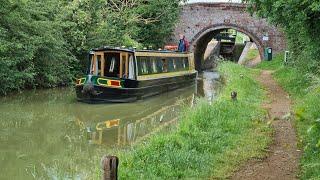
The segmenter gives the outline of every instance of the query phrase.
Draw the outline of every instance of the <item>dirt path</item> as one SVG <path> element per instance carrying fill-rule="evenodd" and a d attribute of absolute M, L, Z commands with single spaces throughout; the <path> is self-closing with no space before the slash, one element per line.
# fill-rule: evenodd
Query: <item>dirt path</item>
<path fill-rule="evenodd" d="M 267 179 L 274 180 L 288 180 L 297 179 L 299 152 L 297 149 L 297 141 L 295 131 L 291 121 L 284 118 L 290 111 L 290 100 L 287 93 L 274 81 L 271 75 L 271 71 L 263 71 L 260 76 L 257 78 L 268 91 L 268 97 L 270 101 L 265 106 L 268 110 L 270 118 L 273 119 L 272 124 L 274 131 L 274 139 L 273 143 L 269 148 L 269 152 L 268 156 L 264 159 L 258 160 L 251 160 L 237 172 L 234 175 L 231 179 L 248 179 L 263 180 Z"/>

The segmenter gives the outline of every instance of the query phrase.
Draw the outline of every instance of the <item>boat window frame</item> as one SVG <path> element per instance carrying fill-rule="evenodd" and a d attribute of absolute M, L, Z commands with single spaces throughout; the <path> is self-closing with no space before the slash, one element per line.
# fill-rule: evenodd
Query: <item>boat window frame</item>
<path fill-rule="evenodd" d="M 119 73 L 120 78 L 124 78 L 126 79 L 128 78 L 129 58 L 129 53 L 127 52 L 119 52 L 120 54 L 120 75 Z"/>
<path fill-rule="evenodd" d="M 92 74 L 96 76 L 104 76 L 104 67 L 105 65 L 104 52 L 94 52 L 93 56 L 92 57 L 92 61 L 91 65 L 92 65 L 90 69 L 90 74 Z M 99 64 L 96 63 L 99 63 L 99 62 L 97 58 L 99 55 L 100 57 L 100 74 L 99 71 Z"/>
<path fill-rule="evenodd" d="M 89 55 L 91 55 L 90 61 L 89 74 L 93 75 L 94 71 L 94 53 Z"/>
<path fill-rule="evenodd" d="M 137 77 L 142 76 L 149 75 L 162 74 L 180 72 L 193 70 L 193 63 L 192 61 L 193 57 L 193 53 L 183 54 L 170 53 L 148 52 L 141 52 L 139 51 L 135 53 L 136 58 L 137 72 L 136 70 L 137 76 Z M 142 72 L 144 61 L 148 61 L 147 64 L 149 63 L 150 67 L 147 67 L 148 72 L 142 73 Z M 159 67 L 159 71 L 158 69 L 155 73 L 152 69 L 154 69 L 152 66 L 154 58 L 157 62 L 157 67 Z M 152 71 L 149 71 L 150 68 Z M 171 65 L 172 67 L 168 67 Z M 174 68 L 173 66 L 177 66 Z"/>
<path fill-rule="evenodd" d="M 136 57 L 134 53 L 128 53 L 129 57 L 128 58 L 128 79 L 136 80 L 137 78 L 137 66 Z M 130 66 L 132 66 L 131 69 L 131 74 L 130 71 Z M 130 63 L 131 62 L 133 63 Z"/>
<path fill-rule="evenodd" d="M 148 75 L 166 73 L 183 71 L 187 71 L 190 69 L 189 65 L 189 61 L 188 57 L 172 57 L 152 56 L 138 56 L 137 59 L 138 70 L 138 74 L 139 76 L 144 75 Z M 154 63 L 155 61 L 156 71 L 154 71 Z M 162 66 L 158 69 L 159 64 Z"/>
<path fill-rule="evenodd" d="M 161 58 L 162 66 L 162 73 L 168 73 L 170 72 L 169 69 L 168 65 L 169 67 L 168 58 L 165 58 L 161 57 L 160 60 Z"/>

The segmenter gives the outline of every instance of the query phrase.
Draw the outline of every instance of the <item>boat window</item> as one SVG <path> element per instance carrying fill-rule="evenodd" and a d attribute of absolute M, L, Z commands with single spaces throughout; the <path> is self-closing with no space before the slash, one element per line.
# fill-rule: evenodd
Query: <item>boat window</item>
<path fill-rule="evenodd" d="M 187 70 L 189 69 L 188 57 L 168 57 L 168 58 L 152 56 L 153 57 L 137 57 L 138 75 L 156 74 L 159 73 L 173 72 Z"/>
<path fill-rule="evenodd" d="M 187 68 L 186 64 L 185 63 L 185 59 L 188 59 L 186 58 L 180 57 L 179 60 L 179 70 L 186 70 Z"/>
<path fill-rule="evenodd" d="M 162 72 L 168 72 L 168 60 L 166 59 L 162 59 Z"/>
<path fill-rule="evenodd" d="M 147 71 L 146 74 L 152 74 L 153 73 L 152 68 L 152 60 L 151 62 L 150 57 L 147 57 L 146 62 L 145 60 L 146 64 L 145 62 L 146 66 Z"/>
<path fill-rule="evenodd" d="M 144 74 L 142 72 L 142 57 L 137 57 L 137 63 L 138 69 L 137 67 L 138 71 L 139 76 L 140 75 Z"/>
<path fill-rule="evenodd" d="M 89 74 L 93 74 L 94 72 L 94 55 L 92 54 L 91 53 L 89 57 L 90 59 L 90 69 L 89 67 L 90 71 L 89 69 Z"/>
<path fill-rule="evenodd" d="M 174 59 L 170 58 L 168 61 L 168 72 L 174 72 L 175 71 L 174 64 Z"/>
<path fill-rule="evenodd" d="M 113 57 L 112 56 L 111 61 L 109 68 L 109 72 L 112 73 L 114 72 L 115 62 L 115 57 Z"/>
<path fill-rule="evenodd" d="M 146 59 L 145 58 L 142 62 L 142 73 L 144 74 L 148 74 L 147 63 Z"/>
<path fill-rule="evenodd" d="M 158 73 L 162 73 L 163 71 L 162 66 L 163 68 L 163 63 L 161 59 L 162 58 L 157 57 L 156 60 L 157 71 Z"/>
<path fill-rule="evenodd" d="M 97 69 L 96 74 L 97 76 L 101 75 L 101 58 L 102 60 L 101 55 L 97 55 L 96 58 L 97 64 L 96 62 L 96 67 Z"/>
<path fill-rule="evenodd" d="M 152 69 L 152 73 L 157 73 L 158 71 L 157 65 L 157 61 L 155 57 L 151 57 Z"/>
<path fill-rule="evenodd" d="M 104 75 L 108 77 L 119 77 L 120 73 L 120 53 L 105 53 L 105 60 Z"/>
<path fill-rule="evenodd" d="M 129 57 L 129 63 L 128 78 L 131 79 L 135 79 L 135 68 L 134 61 L 134 57 L 135 56 L 131 55 Z"/>
<path fill-rule="evenodd" d="M 188 58 L 183 58 L 184 60 L 183 59 L 184 65 L 184 69 L 188 70 L 189 68 L 189 62 Z"/>
<path fill-rule="evenodd" d="M 126 69 L 127 57 L 125 53 L 123 56 L 122 54 L 121 67 L 122 65 L 121 69 L 122 71 L 121 74 L 122 72 L 121 77 L 123 78 L 127 78 L 127 70 Z"/>
<path fill-rule="evenodd" d="M 174 60 L 174 67 L 175 71 L 179 71 L 182 70 L 182 64 L 183 62 L 181 58 L 179 57 L 175 57 L 177 58 L 174 58 L 173 62 Z"/>
<path fill-rule="evenodd" d="M 92 56 L 92 59 L 90 67 L 90 74 L 92 74 L 96 76 L 100 75 L 101 73 L 101 55 L 96 55 Z"/>
<path fill-rule="evenodd" d="M 149 59 L 149 57 L 138 57 L 138 64 L 137 62 L 138 66 L 138 69 L 139 75 L 144 75 L 148 74 L 148 67 L 147 62 Z"/>

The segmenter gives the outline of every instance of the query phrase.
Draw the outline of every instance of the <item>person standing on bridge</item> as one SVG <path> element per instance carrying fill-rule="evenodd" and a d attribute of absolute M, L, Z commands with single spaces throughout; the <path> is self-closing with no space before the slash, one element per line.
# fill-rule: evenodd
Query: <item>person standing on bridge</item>
<path fill-rule="evenodd" d="M 189 50 L 189 43 L 185 37 L 185 35 L 181 34 L 180 33 L 180 38 L 178 47 L 178 51 L 181 52 L 185 52 Z"/>

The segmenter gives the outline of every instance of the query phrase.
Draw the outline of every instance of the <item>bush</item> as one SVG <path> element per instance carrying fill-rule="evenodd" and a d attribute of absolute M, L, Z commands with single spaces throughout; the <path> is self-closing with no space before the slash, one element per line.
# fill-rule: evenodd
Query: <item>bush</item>
<path fill-rule="evenodd" d="M 0 94 L 5 94 L 12 91 L 20 90 L 27 87 L 50 87 L 58 85 L 64 85 L 70 83 L 72 76 L 70 73 L 70 63 L 76 60 L 66 48 L 64 42 L 62 35 L 61 37 L 59 26 L 49 17 L 51 16 L 50 12 L 42 12 L 44 3 L 20 1 L 13 2 L 9 1 L 5 1 L 0 8 L 0 12 L 5 14 L 0 21 L 1 42 L 0 53 L 0 81 L 1 85 L 0 90 Z"/>
<path fill-rule="evenodd" d="M 152 0 L 147 2 L 142 0 L 132 1 L 125 3 L 120 0 L 107 1 L 103 0 L 76 0 L 72 1 L 58 0 L 47 0 L 43 1 L 31 0 L 27 1 L 19 0 L 1 2 L 0 12 L 1 16 L 0 23 L 0 95 L 4 95 L 13 91 L 17 91 L 27 88 L 37 88 L 61 86 L 70 84 L 75 77 L 85 71 L 85 67 L 87 64 L 87 54 L 90 49 L 107 45 L 114 46 L 123 46 L 121 45 L 141 47 L 145 45 L 151 45 L 154 47 L 160 47 L 171 34 L 180 11 L 179 4 L 180 0 L 163 0 L 165 1 Z"/>
<path fill-rule="evenodd" d="M 297 1 L 277 0 L 273 1 L 251 0 L 245 0 L 251 5 L 249 9 L 252 13 L 257 13 L 261 17 L 267 18 L 273 23 L 282 28 L 287 38 L 288 47 L 292 54 L 292 66 L 296 67 L 299 71 L 304 72 L 316 74 L 320 74 L 320 63 L 319 59 L 320 47 L 320 21 L 319 17 L 320 9 L 320 1 Z"/>

